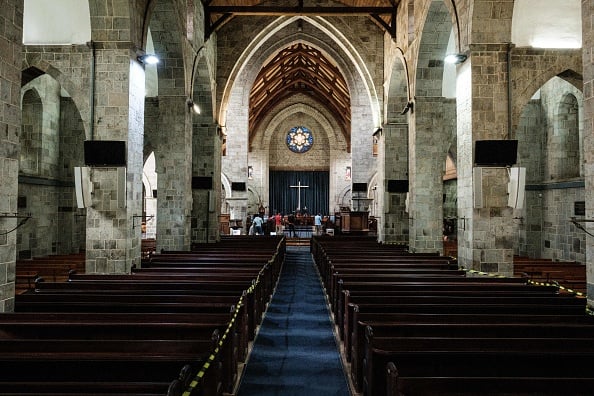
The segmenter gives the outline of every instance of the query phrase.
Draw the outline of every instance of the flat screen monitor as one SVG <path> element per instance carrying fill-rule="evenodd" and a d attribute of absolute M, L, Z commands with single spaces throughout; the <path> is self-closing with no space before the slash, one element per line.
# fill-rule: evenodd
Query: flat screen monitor
<path fill-rule="evenodd" d="M 95 166 L 99 167 L 104 166 L 110 166 L 119 167 L 126 166 L 126 141 L 102 140 L 88 140 L 84 142 L 84 160 L 86 166 Z"/>
<path fill-rule="evenodd" d="M 477 140 L 475 143 L 475 158 L 474 162 L 476 166 L 491 167 L 506 167 L 514 165 L 517 160 L 517 140 Z"/>
<path fill-rule="evenodd" d="M 232 182 L 231 185 L 231 189 L 234 191 L 245 191 L 247 190 L 245 182 Z"/>
<path fill-rule="evenodd" d="M 387 183 L 387 191 L 390 193 L 405 193 L 409 191 L 409 181 L 407 180 L 395 179 L 390 179 Z"/>
<path fill-rule="evenodd" d="M 367 183 L 353 183 L 352 186 L 352 191 L 355 192 L 367 192 Z"/>
<path fill-rule="evenodd" d="M 192 179 L 192 189 L 204 189 L 208 190 L 213 188 L 213 181 L 212 177 L 206 176 L 193 176 Z"/>

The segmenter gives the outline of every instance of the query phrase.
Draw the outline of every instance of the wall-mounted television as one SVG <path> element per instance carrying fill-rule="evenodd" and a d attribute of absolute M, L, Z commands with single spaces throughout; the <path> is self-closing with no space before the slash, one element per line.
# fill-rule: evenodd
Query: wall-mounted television
<path fill-rule="evenodd" d="M 213 188 L 213 181 L 212 177 L 208 176 L 193 176 L 192 179 L 192 189 L 202 189 L 209 190 Z"/>
<path fill-rule="evenodd" d="M 126 141 L 104 140 L 88 140 L 84 142 L 84 161 L 86 166 L 95 166 L 100 167 L 104 166 L 109 167 L 124 167 L 127 165 L 126 156 Z"/>
<path fill-rule="evenodd" d="M 409 191 L 409 182 L 408 180 L 398 179 L 389 179 L 387 182 L 387 192 L 392 193 L 405 193 Z"/>
<path fill-rule="evenodd" d="M 517 160 L 517 150 L 518 140 L 478 140 L 475 142 L 474 163 L 475 165 L 481 167 L 508 167 L 514 165 Z"/>
<path fill-rule="evenodd" d="M 231 189 L 234 191 L 245 191 L 247 190 L 245 182 L 232 182 L 231 185 Z"/>
<path fill-rule="evenodd" d="M 367 183 L 352 183 L 352 192 L 367 192 Z"/>

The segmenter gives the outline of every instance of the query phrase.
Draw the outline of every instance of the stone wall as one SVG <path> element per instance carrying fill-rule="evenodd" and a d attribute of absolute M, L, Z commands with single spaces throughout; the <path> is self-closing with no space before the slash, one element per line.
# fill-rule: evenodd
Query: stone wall
<path fill-rule="evenodd" d="M 21 119 L 20 102 L 21 59 L 23 12 L 23 0 L 6 0 L 0 8 L 0 46 L 2 55 L 0 59 L 0 84 L 4 93 L 0 97 L 0 213 L 17 214 L 17 209 L 19 154 L 19 139 Z M 0 222 L 0 312 L 8 312 L 14 310 L 14 290 L 16 247 L 16 232 L 11 232 L 17 225 L 17 219 L 12 217 L 1 217 Z"/>

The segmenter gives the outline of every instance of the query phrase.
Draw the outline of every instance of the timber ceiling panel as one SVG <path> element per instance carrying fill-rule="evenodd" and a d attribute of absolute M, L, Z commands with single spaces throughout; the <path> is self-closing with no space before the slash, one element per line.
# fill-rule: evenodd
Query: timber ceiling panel
<path fill-rule="evenodd" d="M 350 149 L 350 124 L 351 120 L 350 95 L 345 81 L 337 66 L 328 60 L 319 50 L 302 43 L 297 43 L 282 50 L 267 64 L 262 68 L 255 81 L 250 94 L 249 128 L 250 132 L 250 146 L 255 131 L 265 115 L 271 111 L 281 101 L 297 93 L 305 94 L 320 104 L 337 119 L 348 146 Z"/>

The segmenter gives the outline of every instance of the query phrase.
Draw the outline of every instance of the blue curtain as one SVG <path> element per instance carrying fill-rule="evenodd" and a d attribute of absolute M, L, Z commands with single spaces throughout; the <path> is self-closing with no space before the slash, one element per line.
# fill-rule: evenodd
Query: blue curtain
<path fill-rule="evenodd" d="M 296 186 L 300 183 L 303 186 L 309 186 L 306 188 L 301 188 L 301 208 L 303 213 L 306 207 L 308 213 L 313 216 L 317 213 L 325 214 L 329 214 L 329 171 L 270 171 L 269 176 L 269 208 L 271 214 L 278 212 L 286 214 L 296 211 L 298 206 L 298 188 L 292 188 L 289 186 Z"/>

